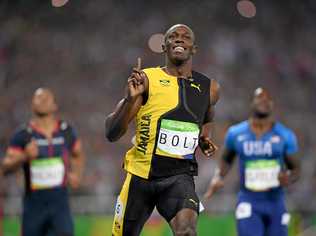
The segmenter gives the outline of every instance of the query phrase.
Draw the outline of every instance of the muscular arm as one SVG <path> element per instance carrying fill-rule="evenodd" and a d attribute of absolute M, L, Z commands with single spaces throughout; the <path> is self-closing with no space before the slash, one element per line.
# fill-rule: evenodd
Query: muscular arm
<path fill-rule="evenodd" d="M 290 177 L 289 181 L 292 183 L 297 181 L 299 179 L 300 175 L 300 163 L 297 157 L 296 157 L 292 155 L 289 155 L 285 157 L 285 164 L 288 170 L 290 170 Z"/>
<path fill-rule="evenodd" d="M 296 156 L 298 151 L 298 147 L 296 135 L 292 132 L 289 132 L 285 139 L 286 141 L 286 148 L 285 152 L 284 161 L 285 166 L 282 166 L 282 168 L 279 174 L 279 179 L 281 187 L 282 186 L 287 186 L 292 183 L 298 180 L 298 179 L 300 175 L 300 165 L 299 158 Z"/>
<path fill-rule="evenodd" d="M 27 157 L 23 151 L 12 149 L 8 149 L 3 160 L 1 164 L 1 172 L 5 175 L 18 169 L 21 165 L 27 161 Z"/>
<path fill-rule="evenodd" d="M 82 147 L 81 141 L 79 140 L 77 140 L 71 152 L 71 161 L 70 159 L 71 166 L 70 171 L 68 174 L 68 180 L 70 185 L 73 189 L 77 189 L 80 185 L 81 183 L 81 179 L 83 175 L 83 173 L 85 162 L 85 156 Z"/>
<path fill-rule="evenodd" d="M 204 196 L 207 199 L 211 198 L 214 194 L 215 193 L 224 186 L 224 178 L 228 173 L 232 166 L 236 155 L 235 151 L 230 150 L 226 148 L 225 148 L 222 155 L 219 163 L 219 167 L 216 169 L 213 177 L 210 182 L 207 190 Z"/>
<path fill-rule="evenodd" d="M 127 84 L 127 90 L 126 88 L 127 93 L 126 97 L 119 102 L 115 110 L 111 114 L 106 117 L 105 126 L 105 134 L 107 139 L 111 142 L 117 141 L 121 137 L 124 135 L 127 129 L 130 122 L 135 116 L 144 102 L 144 98 L 148 93 L 148 79 L 145 73 L 140 70 L 140 64 L 138 68 L 133 70 L 132 74 L 129 78 Z"/>
<path fill-rule="evenodd" d="M 79 178 L 81 178 L 83 171 L 85 163 L 85 156 L 82 147 L 81 140 L 78 140 L 75 145 L 71 153 L 71 171 L 76 174 Z"/>
<path fill-rule="evenodd" d="M 140 108 L 142 103 L 142 96 L 139 96 L 138 98 L 132 99 L 125 98 L 120 101 L 113 112 L 106 117 L 105 126 L 106 133 L 105 134 L 107 139 L 111 142 L 117 141 L 120 137 L 124 135 L 128 127 L 128 125 L 132 119 L 133 119 Z"/>
<path fill-rule="evenodd" d="M 205 136 L 208 137 L 209 135 L 210 127 L 210 123 L 213 122 L 214 117 L 215 113 L 215 106 L 218 101 L 220 97 L 220 87 L 217 81 L 216 80 L 212 80 L 211 82 L 210 89 L 210 100 L 208 109 L 207 113 L 205 117 L 205 123 L 202 128 L 202 131 L 201 136 Z"/>
<path fill-rule="evenodd" d="M 211 156 L 217 148 L 211 141 L 210 137 L 209 137 L 211 132 L 212 124 L 215 113 L 215 106 L 219 99 L 219 90 L 220 88 L 218 83 L 215 79 L 211 81 L 210 90 L 210 101 L 207 113 L 204 120 L 205 124 L 202 127 L 201 133 L 199 141 L 199 145 L 205 155 L 206 154 L 207 156 Z"/>
<path fill-rule="evenodd" d="M 1 164 L 1 170 L 3 174 L 7 174 L 16 170 L 17 169 L 26 162 L 35 159 L 38 155 L 38 149 L 37 144 L 35 140 L 32 140 L 26 145 L 24 150 L 22 149 L 8 148 L 5 155 L 3 162 Z"/>
<path fill-rule="evenodd" d="M 235 151 L 230 150 L 226 148 L 225 148 L 221 157 L 219 164 L 218 171 L 217 171 L 220 178 L 224 178 L 228 173 L 232 166 L 235 159 L 236 154 Z"/>

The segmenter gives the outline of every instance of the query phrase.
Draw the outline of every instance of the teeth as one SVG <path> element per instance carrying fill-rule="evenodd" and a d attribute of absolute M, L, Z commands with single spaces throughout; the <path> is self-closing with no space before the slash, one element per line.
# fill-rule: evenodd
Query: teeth
<path fill-rule="evenodd" d="M 175 47 L 174 51 L 177 52 L 183 52 L 184 50 L 184 48 L 180 46 L 176 46 L 178 47 Z"/>

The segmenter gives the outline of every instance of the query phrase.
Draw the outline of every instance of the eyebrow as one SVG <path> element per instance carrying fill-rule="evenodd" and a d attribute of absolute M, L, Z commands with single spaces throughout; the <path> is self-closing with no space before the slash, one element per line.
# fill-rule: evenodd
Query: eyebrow
<path fill-rule="evenodd" d="M 189 36 L 189 37 L 193 38 L 192 34 L 189 32 L 185 32 L 184 34 L 185 36 Z M 176 34 L 180 34 L 178 32 L 174 31 L 173 31 L 166 36 L 169 37 L 171 35 Z"/>
<path fill-rule="evenodd" d="M 194 44 L 195 42 L 195 36 L 192 30 L 188 29 L 187 28 L 187 32 L 184 33 L 185 36 L 189 35 L 189 36 L 192 40 Z M 172 30 L 174 31 L 168 32 L 168 30 L 164 36 L 164 42 L 166 42 L 166 41 L 170 36 L 174 34 L 178 34 L 176 31 L 176 29 Z"/>

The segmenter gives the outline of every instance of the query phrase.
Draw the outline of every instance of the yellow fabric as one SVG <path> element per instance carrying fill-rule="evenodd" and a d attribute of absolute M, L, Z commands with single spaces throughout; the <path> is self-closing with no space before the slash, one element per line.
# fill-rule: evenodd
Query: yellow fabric
<path fill-rule="evenodd" d="M 157 123 L 160 117 L 167 112 L 175 108 L 179 102 L 179 87 L 176 77 L 166 74 L 161 68 L 157 67 L 158 68 L 152 68 L 144 69 L 149 81 L 149 88 L 148 99 L 145 105 L 141 107 L 136 117 L 136 143 L 127 153 L 125 157 L 124 166 L 126 171 L 146 179 L 148 178 L 151 165 L 152 156 L 155 143 L 157 128 Z"/>
<path fill-rule="evenodd" d="M 129 188 L 132 175 L 129 173 L 128 172 L 124 183 L 119 196 L 118 196 L 116 205 L 115 209 L 115 213 L 112 228 L 112 235 L 115 236 L 122 236 L 123 234 L 123 226 L 125 211 L 127 203 L 128 197 Z"/>

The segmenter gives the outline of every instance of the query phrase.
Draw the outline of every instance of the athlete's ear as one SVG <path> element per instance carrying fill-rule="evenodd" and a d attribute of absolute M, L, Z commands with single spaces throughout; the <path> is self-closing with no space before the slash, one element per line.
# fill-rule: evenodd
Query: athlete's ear
<path fill-rule="evenodd" d="M 275 104 L 273 100 L 270 101 L 271 106 L 271 110 L 274 110 Z"/>
<path fill-rule="evenodd" d="M 197 45 L 193 45 L 192 51 L 192 55 L 193 55 L 197 52 L 198 46 Z"/>
<path fill-rule="evenodd" d="M 162 44 L 162 51 L 165 52 L 166 52 L 166 48 L 165 44 Z"/>
<path fill-rule="evenodd" d="M 56 102 L 54 100 L 53 107 L 52 108 L 53 112 L 57 112 L 58 110 L 58 106 Z"/>

